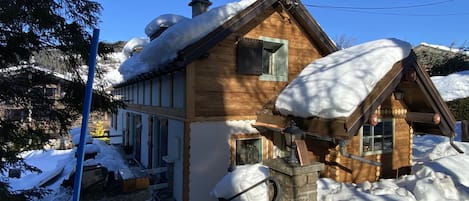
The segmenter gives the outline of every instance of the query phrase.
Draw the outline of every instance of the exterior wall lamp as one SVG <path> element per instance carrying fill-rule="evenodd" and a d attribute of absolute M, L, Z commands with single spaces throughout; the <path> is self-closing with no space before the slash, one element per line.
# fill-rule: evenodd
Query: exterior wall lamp
<path fill-rule="evenodd" d="M 287 163 L 292 164 L 299 164 L 299 161 L 297 157 L 297 146 L 295 140 L 298 136 L 299 137 L 305 133 L 301 130 L 301 129 L 297 127 L 295 122 L 293 121 L 291 121 L 290 125 L 284 129 L 282 131 L 285 137 L 286 145 L 290 147 L 290 156 L 286 158 L 285 159 Z"/>

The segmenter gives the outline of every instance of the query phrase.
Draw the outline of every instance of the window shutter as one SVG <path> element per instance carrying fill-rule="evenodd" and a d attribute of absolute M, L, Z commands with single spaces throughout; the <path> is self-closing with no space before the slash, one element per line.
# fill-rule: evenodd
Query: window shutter
<path fill-rule="evenodd" d="M 238 41 L 237 50 L 237 72 L 241 74 L 254 75 L 262 75 L 262 59 L 263 43 L 261 40 L 253 39 L 243 38 Z"/>

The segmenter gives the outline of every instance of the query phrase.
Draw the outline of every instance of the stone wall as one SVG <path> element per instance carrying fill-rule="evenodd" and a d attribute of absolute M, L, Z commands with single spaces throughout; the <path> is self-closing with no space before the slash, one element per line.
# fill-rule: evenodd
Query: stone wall
<path fill-rule="evenodd" d="M 317 186 L 316 182 L 319 177 L 319 171 L 324 169 L 324 163 L 314 162 L 309 165 L 301 166 L 298 164 L 292 164 L 288 163 L 282 158 L 278 158 L 276 159 L 268 160 L 263 163 L 268 166 L 269 166 L 270 170 L 269 172 L 270 176 L 277 180 L 280 186 L 281 191 L 279 195 L 279 201 L 317 201 Z"/>

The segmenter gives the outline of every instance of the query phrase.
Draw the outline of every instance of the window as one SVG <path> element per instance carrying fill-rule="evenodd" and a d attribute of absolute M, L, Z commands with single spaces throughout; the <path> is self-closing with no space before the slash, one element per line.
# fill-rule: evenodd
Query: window
<path fill-rule="evenodd" d="M 259 80 L 276 81 L 288 81 L 288 41 L 286 40 L 266 37 L 260 37 L 260 39 L 243 38 L 238 41 L 237 52 L 237 72 L 241 74 L 252 75 L 260 75 Z"/>
<path fill-rule="evenodd" d="M 392 152 L 394 143 L 394 123 L 393 119 L 383 119 L 375 126 L 370 125 L 366 123 L 362 128 L 362 153 L 365 155 L 376 154 L 388 152 Z"/>
<path fill-rule="evenodd" d="M 254 139 L 240 139 L 236 140 L 236 165 L 240 165 L 253 164 L 262 162 L 262 142 L 261 138 L 256 138 Z"/>
<path fill-rule="evenodd" d="M 45 91 L 45 96 L 48 98 L 55 98 L 57 89 L 55 88 L 53 88 L 47 87 Z"/>

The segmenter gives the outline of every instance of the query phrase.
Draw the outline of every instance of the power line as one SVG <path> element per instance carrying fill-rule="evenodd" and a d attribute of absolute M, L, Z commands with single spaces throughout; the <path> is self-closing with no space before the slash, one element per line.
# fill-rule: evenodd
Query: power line
<path fill-rule="evenodd" d="M 407 13 L 384 12 L 380 12 L 368 11 L 371 10 L 389 10 L 404 9 L 422 7 L 435 6 L 433 5 L 445 4 L 455 0 L 447 0 L 443 1 L 439 1 L 422 4 L 418 4 L 401 6 L 379 7 L 363 7 L 343 6 L 321 5 L 304 4 L 305 6 L 310 7 L 318 8 L 331 9 L 348 12 L 368 14 L 383 15 L 402 16 L 425 17 L 437 17 L 452 16 L 469 15 L 469 13 L 463 12 L 465 13 L 455 13 L 433 14 L 429 14 Z"/>
<path fill-rule="evenodd" d="M 345 9 L 362 10 L 382 10 L 399 9 L 403 9 L 421 7 L 432 6 L 442 4 L 444 4 L 455 0 L 446 0 L 444 1 L 432 2 L 424 4 L 419 4 L 403 6 L 380 7 L 360 7 L 344 6 L 340 6 L 322 5 L 304 4 L 305 6 L 321 8 L 341 9 Z"/>
<path fill-rule="evenodd" d="M 454 13 L 436 14 L 426 14 L 408 13 L 401 13 L 383 12 L 377 12 L 362 10 L 363 11 L 358 10 L 340 9 L 335 9 L 337 10 L 347 12 L 359 13 L 368 14 L 383 15 L 402 16 L 422 17 L 437 17 L 454 16 L 469 15 L 469 13 Z"/>

